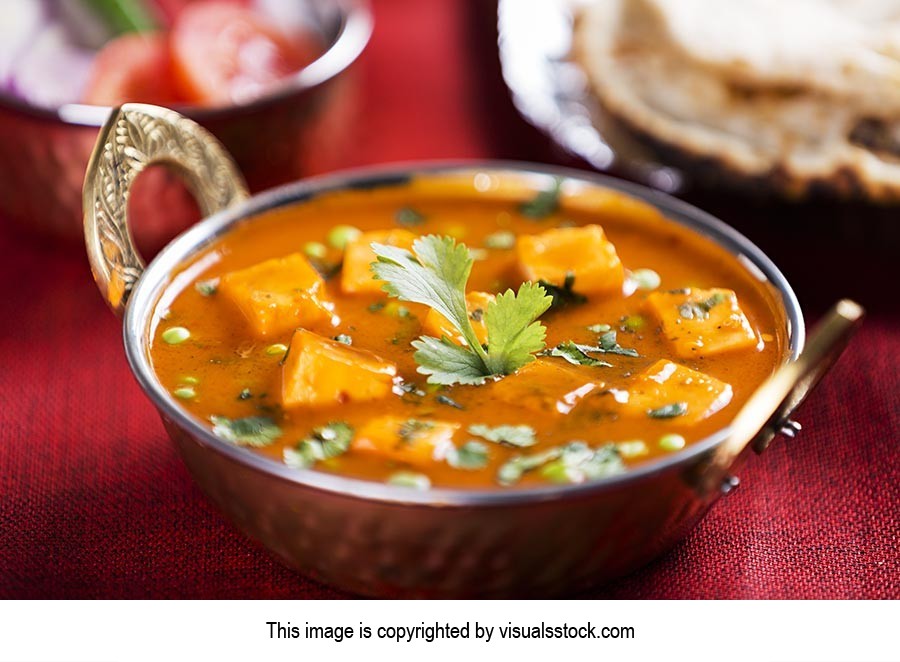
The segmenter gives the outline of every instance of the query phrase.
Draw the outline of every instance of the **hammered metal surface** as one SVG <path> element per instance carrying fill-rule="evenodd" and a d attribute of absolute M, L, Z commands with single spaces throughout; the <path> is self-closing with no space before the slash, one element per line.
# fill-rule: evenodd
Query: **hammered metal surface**
<path fill-rule="evenodd" d="M 284 563 L 313 578 L 354 593 L 383 597 L 455 598 L 546 597 L 570 594 L 593 587 L 640 567 L 679 541 L 701 518 L 718 495 L 702 498 L 683 477 L 691 473 L 675 466 L 656 476 L 609 488 L 601 486 L 587 495 L 516 504 L 494 505 L 404 504 L 361 499 L 275 478 L 224 456 L 164 418 L 164 423 L 197 483 L 237 527 L 275 553 Z"/>

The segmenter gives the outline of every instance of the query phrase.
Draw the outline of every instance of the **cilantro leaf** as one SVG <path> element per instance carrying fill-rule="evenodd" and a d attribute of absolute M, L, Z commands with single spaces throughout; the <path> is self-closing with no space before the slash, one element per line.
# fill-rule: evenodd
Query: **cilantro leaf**
<path fill-rule="evenodd" d="M 254 416 L 236 419 L 219 416 L 211 416 L 210 420 L 213 424 L 213 433 L 220 438 L 235 444 L 257 447 L 266 446 L 272 443 L 282 435 L 282 430 L 272 419 L 262 416 Z"/>
<path fill-rule="evenodd" d="M 447 456 L 447 461 L 449 465 L 455 468 L 473 470 L 484 468 L 488 462 L 488 449 L 486 445 L 480 442 L 472 440 L 467 442 L 458 448 L 451 449 Z"/>
<path fill-rule="evenodd" d="M 587 352 L 592 351 L 599 351 L 599 349 L 591 346 L 580 345 L 570 340 L 559 344 L 547 352 L 551 356 L 563 358 L 571 364 L 598 367 L 614 367 L 610 363 L 589 356 Z"/>
<path fill-rule="evenodd" d="M 422 224 L 426 219 L 425 215 L 411 207 L 401 207 L 395 214 L 395 220 L 399 225 L 408 227 Z"/>
<path fill-rule="evenodd" d="M 583 304 L 587 301 L 587 297 L 573 290 L 575 279 L 574 273 L 568 272 L 562 285 L 558 285 L 539 279 L 538 284 L 545 289 L 552 299 L 551 308 L 557 309 L 571 305 Z"/>
<path fill-rule="evenodd" d="M 409 301 L 429 306 L 445 317 L 460 333 L 468 344 L 483 361 L 485 354 L 469 321 L 465 298 L 465 287 L 471 271 L 473 261 L 465 245 L 457 243 L 452 237 L 430 235 L 416 239 L 413 245 L 413 253 L 405 249 L 376 243 L 371 244 L 378 260 L 370 265 L 374 275 L 385 282 L 382 289 L 392 296 L 404 301 Z"/>
<path fill-rule="evenodd" d="M 533 199 L 520 204 L 518 209 L 522 215 L 535 220 L 543 219 L 555 212 L 559 207 L 560 195 L 562 182 L 560 178 L 555 178 L 553 186 L 549 189 L 538 192 Z"/>
<path fill-rule="evenodd" d="M 594 351 L 611 354 L 616 354 L 636 358 L 640 356 L 636 349 L 622 347 L 617 341 L 617 332 L 613 330 L 608 330 L 599 337 L 599 345 Z"/>
<path fill-rule="evenodd" d="M 560 447 L 555 447 L 530 455 L 518 455 L 509 460 L 500 467 L 497 474 L 497 479 L 500 484 L 506 486 L 511 485 L 519 481 L 526 472 L 536 469 L 560 457 L 562 451 Z"/>
<path fill-rule="evenodd" d="M 524 425 L 500 425 L 495 427 L 491 427 L 483 424 L 475 424 L 468 427 L 469 433 L 494 443 L 523 448 L 532 446 L 537 443 L 535 432 L 530 426 Z"/>
<path fill-rule="evenodd" d="M 418 365 L 418 373 L 428 375 L 428 383 L 447 385 L 460 384 L 479 385 L 484 384 L 487 379 L 486 371 L 483 360 L 467 347 L 457 345 L 445 337 L 439 340 L 428 336 L 423 336 L 411 342 L 412 346 L 417 350 L 414 355 L 414 359 Z"/>
<path fill-rule="evenodd" d="M 469 248 L 450 237 L 431 235 L 416 239 L 412 251 L 375 243 L 372 247 L 378 260 L 370 266 L 375 277 L 385 281 L 384 291 L 398 299 L 427 305 L 445 317 L 466 342 L 466 346 L 458 346 L 447 338 L 423 336 L 412 342 L 419 373 L 429 375 L 428 382 L 434 384 L 482 384 L 490 377 L 510 374 L 534 359 L 532 354 L 544 348 L 545 328 L 536 320 L 550 307 L 551 299 L 540 285 L 524 283 L 516 294 L 511 290 L 499 295 L 487 307 L 484 318 L 487 334 L 487 346 L 482 346 L 472 326 L 465 299 L 466 286 L 473 262 Z"/>
<path fill-rule="evenodd" d="M 688 407 L 687 403 L 681 402 L 677 402 L 654 409 L 649 410 L 646 412 L 648 417 L 659 419 L 663 419 L 674 418 L 686 414 Z"/>
<path fill-rule="evenodd" d="M 607 444 L 595 450 L 590 448 L 583 442 L 577 441 L 564 445 L 559 459 L 550 462 L 542 467 L 541 472 L 542 476 L 554 482 L 577 483 L 598 479 L 623 472 L 625 468 L 620 454 L 615 444 Z"/>
<path fill-rule="evenodd" d="M 283 461 L 292 468 L 309 468 L 319 461 L 339 456 L 348 450 L 353 437 L 353 428 L 345 422 L 331 422 L 326 425 L 314 428 L 310 436 L 300 441 L 294 449 L 288 448 L 283 451 Z"/>
<path fill-rule="evenodd" d="M 488 333 L 488 344 L 487 365 L 492 374 L 508 374 L 534 360 L 533 353 L 544 349 L 546 330 L 544 326 L 536 321 L 550 306 L 552 300 L 541 286 L 527 281 L 519 287 L 518 294 L 509 289 L 489 303 L 485 315 L 485 323 Z"/>
<path fill-rule="evenodd" d="M 727 298 L 720 292 L 716 292 L 706 299 L 699 301 L 688 301 L 680 305 L 678 308 L 679 315 L 684 319 L 691 320 L 704 320 L 709 318 L 710 310 L 717 305 L 724 302 Z"/>

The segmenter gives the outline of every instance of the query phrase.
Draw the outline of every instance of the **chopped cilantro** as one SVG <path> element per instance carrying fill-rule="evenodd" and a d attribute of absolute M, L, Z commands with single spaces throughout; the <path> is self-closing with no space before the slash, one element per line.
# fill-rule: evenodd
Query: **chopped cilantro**
<path fill-rule="evenodd" d="M 209 280 L 197 281 L 195 284 L 195 290 L 203 296 L 213 296 L 217 291 L 219 282 L 219 278 L 207 279 Z"/>
<path fill-rule="evenodd" d="M 724 302 L 727 298 L 721 292 L 717 292 L 706 299 L 698 302 L 692 301 L 688 301 L 679 305 L 678 310 L 679 314 L 683 319 L 690 320 L 703 320 L 708 319 L 711 309 L 717 305 Z"/>
<path fill-rule="evenodd" d="M 424 474 L 407 471 L 399 471 L 390 475 L 386 482 L 391 485 L 416 489 L 423 490 L 429 489 L 431 485 L 430 479 Z"/>
<path fill-rule="evenodd" d="M 435 396 L 436 403 L 437 402 L 463 411 L 464 407 L 454 400 L 448 396 L 444 394 L 439 394 Z"/>
<path fill-rule="evenodd" d="M 425 215 L 410 207 L 403 207 L 398 209 L 395 215 L 396 222 L 400 225 L 410 227 L 420 225 L 426 220 Z"/>
<path fill-rule="evenodd" d="M 352 345 L 352 336 L 345 334 L 339 334 L 335 336 L 334 335 L 333 340 L 346 345 Z"/>
<path fill-rule="evenodd" d="M 538 281 L 539 285 L 545 289 L 547 293 L 552 299 L 551 308 L 559 308 L 571 305 L 583 304 L 587 301 L 587 297 L 573 290 L 575 279 L 574 274 L 570 272 L 566 274 L 563 285 L 557 285 L 541 280 Z"/>
<path fill-rule="evenodd" d="M 578 365 L 598 367 L 612 367 L 612 364 L 602 360 L 596 359 L 588 355 L 587 351 L 600 351 L 600 348 L 578 344 L 570 340 L 559 344 L 546 352 L 551 356 L 564 358 L 565 360 L 574 365 Z"/>
<path fill-rule="evenodd" d="M 684 415 L 688 409 L 687 403 L 681 402 L 676 402 L 655 409 L 647 410 L 647 416 L 649 417 L 659 419 L 666 419 L 673 418 Z"/>
<path fill-rule="evenodd" d="M 402 441 L 406 444 L 412 443 L 434 428 L 434 423 L 411 418 L 402 423 L 398 431 L 398 435 Z"/>
<path fill-rule="evenodd" d="M 282 435 L 282 430 L 270 418 L 262 416 L 254 416 L 232 420 L 228 418 L 219 416 L 211 416 L 210 420 L 213 424 L 213 433 L 221 439 L 237 444 L 258 447 L 269 445 Z"/>
<path fill-rule="evenodd" d="M 543 466 L 541 472 L 544 477 L 554 482 L 577 483 L 598 479 L 624 471 L 624 464 L 617 448 L 614 444 L 607 444 L 595 450 L 588 447 L 585 442 L 571 442 L 563 447 L 559 458 Z"/>
<path fill-rule="evenodd" d="M 475 424 L 468 427 L 469 433 L 494 443 L 521 448 L 529 447 L 535 445 L 537 441 L 534 430 L 530 426 L 524 425 L 500 425 L 495 427 L 491 427 L 483 424 Z"/>
<path fill-rule="evenodd" d="M 345 422 L 331 422 L 323 426 L 314 428 L 310 435 L 299 442 L 295 448 L 286 448 L 283 453 L 283 460 L 289 467 L 305 469 L 313 466 L 316 462 L 339 456 L 348 450 L 353 437 L 353 428 Z"/>
<path fill-rule="evenodd" d="M 552 188 L 539 192 L 534 198 L 529 201 L 520 204 L 518 209 L 522 215 L 534 220 L 538 220 L 543 219 L 554 213 L 559 207 L 559 202 L 562 180 L 556 177 Z"/>
<path fill-rule="evenodd" d="M 488 462 L 488 449 L 486 445 L 481 442 L 472 440 L 467 442 L 458 448 L 454 448 L 447 454 L 447 462 L 454 468 L 473 470 L 484 468 Z"/>
<path fill-rule="evenodd" d="M 640 355 L 635 349 L 622 347 L 617 341 L 617 333 L 613 329 L 602 334 L 599 339 L 599 344 L 598 351 L 605 353 L 622 355 L 636 358 Z"/>
<path fill-rule="evenodd" d="M 251 390 L 249 388 L 245 388 L 239 393 L 238 398 L 238 400 L 247 400 L 251 398 L 252 396 Z"/>

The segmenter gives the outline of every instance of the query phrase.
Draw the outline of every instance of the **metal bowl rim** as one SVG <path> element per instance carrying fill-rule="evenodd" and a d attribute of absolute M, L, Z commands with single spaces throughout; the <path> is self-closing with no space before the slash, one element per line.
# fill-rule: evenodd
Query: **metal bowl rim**
<path fill-rule="evenodd" d="M 373 16 L 368 0 L 339 0 L 340 16 L 340 26 L 336 35 L 326 49 L 312 62 L 299 71 L 281 81 L 268 92 L 246 103 L 212 107 L 188 106 L 173 106 L 174 110 L 198 122 L 213 121 L 250 112 L 308 90 L 317 88 L 346 70 L 361 54 L 370 40 L 373 29 Z M 108 117 L 111 107 L 107 106 L 75 103 L 64 104 L 58 107 L 44 107 L 31 104 L 4 91 L 0 91 L 0 109 L 8 109 L 34 118 L 72 126 L 101 127 Z"/>
<path fill-rule="evenodd" d="M 312 470 L 298 470 L 256 452 L 221 440 L 202 422 L 183 410 L 157 379 L 146 352 L 145 329 L 158 297 L 168 285 L 168 274 L 183 261 L 231 229 L 236 223 L 274 208 L 296 204 L 313 195 L 348 188 L 375 187 L 401 183 L 413 177 L 486 172 L 543 178 L 558 177 L 615 190 L 653 205 L 669 219 L 703 235 L 735 255 L 745 255 L 780 294 L 788 327 L 788 361 L 797 359 L 805 343 L 805 325 L 796 295 L 779 269 L 759 248 L 727 224 L 694 206 L 647 187 L 597 173 L 540 164 L 511 161 L 428 161 L 356 168 L 294 182 L 260 193 L 240 204 L 210 216 L 175 238 L 147 267 L 138 282 L 127 305 L 123 328 L 123 338 L 128 362 L 141 387 L 161 413 L 199 443 L 240 464 L 280 480 L 353 498 L 405 505 L 470 507 L 503 505 L 581 497 L 651 477 L 687 465 L 725 440 L 731 431 L 729 425 L 676 453 L 644 463 L 619 475 L 581 484 L 499 489 L 474 489 L 434 488 L 422 491 Z"/>

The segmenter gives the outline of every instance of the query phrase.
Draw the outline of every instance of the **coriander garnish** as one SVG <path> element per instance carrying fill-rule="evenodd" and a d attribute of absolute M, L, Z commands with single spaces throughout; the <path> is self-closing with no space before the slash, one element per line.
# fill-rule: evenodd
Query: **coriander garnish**
<path fill-rule="evenodd" d="M 551 356 L 563 358 L 571 364 L 576 365 L 599 367 L 613 367 L 611 363 L 589 356 L 587 352 L 592 351 L 602 351 L 600 348 L 586 345 L 581 345 L 570 340 L 559 344 L 544 353 Z"/>
<path fill-rule="evenodd" d="M 521 448 L 530 447 L 537 443 L 535 432 L 530 426 L 524 425 L 501 425 L 493 427 L 482 424 L 475 424 L 468 427 L 469 433 L 494 443 Z"/>
<path fill-rule="evenodd" d="M 211 416 L 210 420 L 214 426 L 212 432 L 223 440 L 241 445 L 245 445 L 257 447 L 269 445 L 282 435 L 282 430 L 270 418 L 262 416 L 254 416 L 232 420 L 226 417 L 216 416 Z"/>
<path fill-rule="evenodd" d="M 454 448 L 449 451 L 446 458 L 449 465 L 459 469 L 475 470 L 483 468 L 488 464 L 488 449 L 486 445 L 478 441 L 471 440 L 467 442 L 458 448 Z"/>
<path fill-rule="evenodd" d="M 699 302 L 692 301 L 688 301 L 679 305 L 678 310 L 679 314 L 683 319 L 690 320 L 704 320 L 709 318 L 709 314 L 711 309 L 718 304 L 723 303 L 726 299 L 725 295 L 720 292 L 716 292 L 706 299 Z"/>
<path fill-rule="evenodd" d="M 422 224 L 426 219 L 425 215 L 418 211 L 410 207 L 401 207 L 395 214 L 395 220 L 399 225 L 409 227 L 416 226 Z"/>
<path fill-rule="evenodd" d="M 568 272 L 565 277 L 564 282 L 561 286 L 550 283 L 543 280 L 539 280 L 539 285 L 545 289 L 547 293 L 552 299 L 551 308 L 559 308 L 571 305 L 583 304 L 587 301 L 587 297 L 579 293 L 574 291 L 575 276 L 572 272 Z"/>
<path fill-rule="evenodd" d="M 431 485 L 430 479 L 424 474 L 407 471 L 399 471 L 390 475 L 386 482 L 391 485 L 416 489 L 423 490 L 429 489 Z"/>
<path fill-rule="evenodd" d="M 543 219 L 554 213 L 559 207 L 559 201 L 562 183 L 561 179 L 555 178 L 552 188 L 540 192 L 531 200 L 520 204 L 518 209 L 522 215 L 535 220 Z"/>
<path fill-rule="evenodd" d="M 448 396 L 444 394 L 437 394 L 435 397 L 436 402 L 445 405 L 461 410 L 464 410 L 464 407 Z"/>
<path fill-rule="evenodd" d="M 284 449 L 283 456 L 285 464 L 294 468 L 309 468 L 319 461 L 330 459 L 343 454 L 348 450 L 353 437 L 353 428 L 345 422 L 337 421 L 315 428 L 308 437 L 300 441 L 294 449 Z"/>
<path fill-rule="evenodd" d="M 687 411 L 688 407 L 687 403 L 681 402 L 676 402 L 655 409 L 647 410 L 647 416 L 649 417 L 659 419 L 664 419 L 673 418 L 684 415 Z"/>
<path fill-rule="evenodd" d="M 533 354 L 543 348 L 546 330 L 537 320 L 547 309 L 551 302 L 544 289 L 532 283 L 522 283 L 517 294 L 511 290 L 499 295 L 486 308 L 484 318 L 488 339 L 487 346 L 482 346 L 475 333 L 466 307 L 465 292 L 473 261 L 468 248 L 450 237 L 430 235 L 416 239 L 412 251 L 376 243 L 372 246 L 379 260 L 371 265 L 374 275 L 385 282 L 383 288 L 388 294 L 401 300 L 427 305 L 445 317 L 466 341 L 466 346 L 456 345 L 448 339 L 423 336 L 411 343 L 417 350 L 414 356 L 420 373 L 428 375 L 429 384 L 483 384 L 489 377 L 510 374 L 533 360 Z"/>
<path fill-rule="evenodd" d="M 214 295 L 217 291 L 219 281 L 218 277 L 206 280 L 195 282 L 195 290 L 203 296 L 209 296 Z"/>

